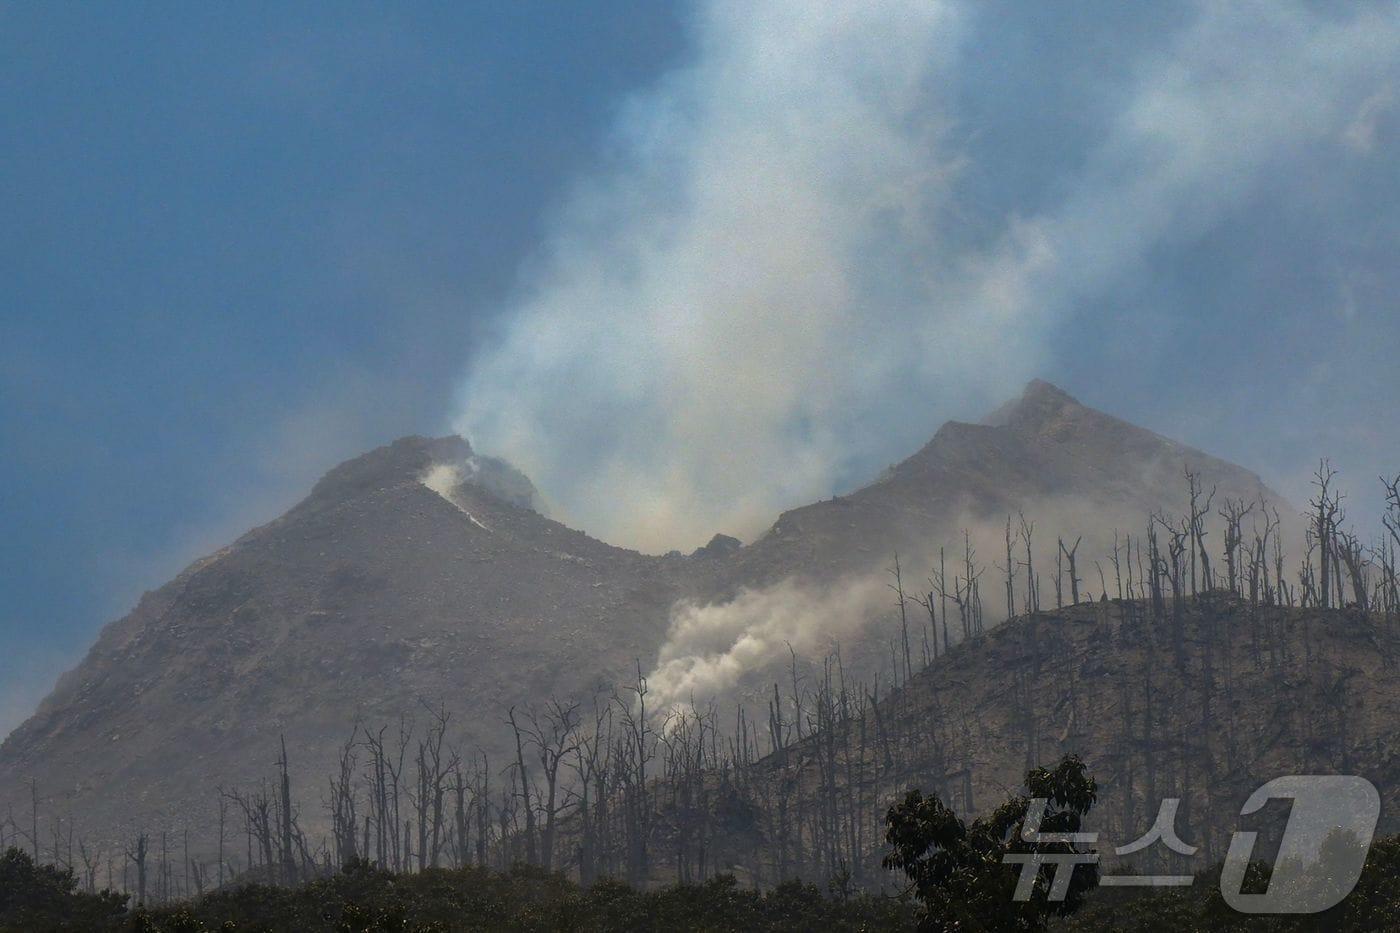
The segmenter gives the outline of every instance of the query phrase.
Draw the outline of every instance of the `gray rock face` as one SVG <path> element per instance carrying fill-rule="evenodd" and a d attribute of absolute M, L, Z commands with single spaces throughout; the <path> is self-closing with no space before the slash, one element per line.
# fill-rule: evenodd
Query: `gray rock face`
<path fill-rule="evenodd" d="M 286 734 L 297 788 L 313 803 L 355 721 L 385 724 L 430 702 L 455 710 L 454 733 L 459 749 L 483 748 L 499 761 L 505 708 L 549 696 L 586 697 L 654 661 L 677 599 L 709 600 L 790 577 L 825 579 L 881 567 L 896 549 L 904 555 L 949 543 L 967 516 L 995 519 L 1010 510 L 1057 502 L 1135 518 L 1178 498 L 1182 465 L 1190 463 L 1228 495 L 1269 495 L 1255 475 L 1083 406 L 1048 384 L 1033 383 L 1021 398 L 981 425 L 949 423 L 924 448 L 862 491 L 784 513 L 761 539 L 747 546 L 720 534 L 693 556 L 652 557 L 609 545 L 544 517 L 531 481 L 502 461 L 476 454 L 462 438 L 404 438 L 334 468 L 290 512 L 195 563 L 104 629 L 86 658 L 0 747 L 0 809 L 28 807 L 28 782 L 38 781 L 41 812 L 71 820 L 89 840 L 114 843 L 132 829 L 213 826 L 217 786 L 253 782 L 271 772 L 278 735 Z M 457 471 L 442 489 L 427 478 L 444 465 Z"/>
<path fill-rule="evenodd" d="M 692 557 L 707 557 L 720 558 L 727 557 L 735 553 L 742 547 L 742 543 L 736 538 L 722 534 L 716 534 L 707 544 L 697 549 L 692 553 Z"/>

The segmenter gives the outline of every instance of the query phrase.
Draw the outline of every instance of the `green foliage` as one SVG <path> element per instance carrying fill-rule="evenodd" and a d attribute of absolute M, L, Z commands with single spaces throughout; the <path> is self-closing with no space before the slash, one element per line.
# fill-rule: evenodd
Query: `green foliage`
<path fill-rule="evenodd" d="M 1021 833 L 1031 798 L 1045 798 L 1047 802 L 1040 833 L 1077 833 L 1097 796 L 1097 785 L 1077 756 L 1067 756 L 1052 770 L 1038 768 L 1026 773 L 1027 795 L 1010 798 L 988 817 L 966 824 L 936 796 L 913 790 L 887 813 L 887 841 L 892 847 L 883 864 L 888 869 L 902 871 L 910 880 L 915 897 L 923 904 L 919 930 L 1043 930 L 1051 916 L 1067 914 L 1078 908 L 1097 879 L 1096 865 L 1063 866 L 1057 870 L 1074 872 L 1063 901 L 1049 901 L 1047 894 L 1056 866 L 1046 864 L 1039 869 L 1030 900 L 1017 901 L 1013 898 L 1022 866 L 1005 864 L 1005 856 L 1012 853 L 1069 854 L 1080 852 L 1071 843 L 1024 840 Z"/>
<path fill-rule="evenodd" d="M 742 887 L 733 876 L 721 875 L 698 885 L 641 891 L 607 878 L 585 889 L 559 874 L 521 865 L 505 873 L 471 867 L 398 876 L 361 861 L 352 864 L 340 873 L 290 889 L 254 884 L 213 892 L 191 903 L 126 912 L 123 898 L 78 894 L 70 873 L 36 866 L 22 853 L 12 853 L 3 864 L 8 873 L 0 877 L 0 931 L 84 930 L 141 933 L 240 933 L 244 931 L 293 931 L 311 933 L 457 933 L 461 931 L 655 931 L 901 930 L 910 927 L 914 914 L 907 902 L 861 894 L 834 901 L 816 886 L 793 881 L 765 893 Z M 106 913 L 94 914 L 85 904 L 107 904 Z"/>
<path fill-rule="evenodd" d="M 96 894 L 79 893 L 73 871 L 49 865 L 37 865 L 29 854 L 11 847 L 0 858 L 0 931 L 22 931 L 30 933 L 52 930 L 80 930 L 99 929 L 121 917 L 125 910 L 126 896 L 107 891 Z"/>

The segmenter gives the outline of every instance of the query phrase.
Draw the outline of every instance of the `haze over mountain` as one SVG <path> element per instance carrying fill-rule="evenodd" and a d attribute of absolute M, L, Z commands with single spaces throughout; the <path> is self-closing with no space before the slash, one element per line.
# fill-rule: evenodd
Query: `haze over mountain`
<path fill-rule="evenodd" d="M 209 826 L 216 785 L 255 781 L 269 772 L 281 734 L 292 750 L 293 781 L 302 789 L 321 786 L 356 719 L 377 726 L 440 703 L 456 713 L 451 736 L 468 753 L 479 745 L 495 758 L 502 750 L 505 709 L 549 696 L 584 698 L 648 669 L 661 704 L 762 685 L 789 649 L 817 659 L 838 639 L 856 664 L 876 665 L 888 633 L 877 621 L 892 608 L 882 571 L 897 550 L 915 579 L 940 546 L 960 543 L 964 525 L 980 539 L 995 532 L 1010 511 L 1024 510 L 1051 548 L 1057 534 L 1084 535 L 1086 555 L 1116 526 L 1137 532 L 1150 510 L 1179 504 L 1188 466 L 1222 497 L 1269 500 L 1288 509 L 1254 474 L 1082 405 L 1053 386 L 1038 381 L 980 424 L 947 423 L 926 446 L 859 491 L 785 512 L 760 539 L 744 547 L 721 536 L 693 554 L 646 555 L 609 545 L 539 514 L 531 481 L 502 462 L 481 456 L 460 438 L 404 438 L 334 468 L 289 512 L 192 565 L 105 629 L 85 659 L 0 747 L 0 808 L 27 806 L 29 781 L 36 781 L 43 811 L 69 819 L 92 839 L 115 839 L 134 827 Z"/>
<path fill-rule="evenodd" d="M 924 443 L 943 420 L 989 410 L 1008 386 L 1041 371 L 1128 416 L 1241 463 L 1266 465 L 1271 484 L 1302 502 L 1317 455 L 1332 456 L 1356 492 L 1400 458 L 1391 400 L 1400 386 L 1398 293 L 1400 4 L 1078 4 L 1049 27 L 1039 6 L 888 0 L 832 10 L 790 0 L 754 5 L 697 1 L 672 5 L 608 3 L 542 17 L 515 4 L 383 9 L 347 19 L 333 10 L 211 10 L 161 18 L 157 33 L 140 7 L 58 15 L 46 4 L 7 13 L 3 69 L 16 120 L 4 181 L 14 238 L 0 326 L 0 521 L 8 531 L 0 571 L 0 729 L 8 733 L 108 620 L 191 561 L 289 508 L 328 466 L 401 434 L 456 430 L 528 472 L 566 522 L 615 544 L 690 551 L 719 530 L 753 541 L 781 509 L 847 490 Z"/>

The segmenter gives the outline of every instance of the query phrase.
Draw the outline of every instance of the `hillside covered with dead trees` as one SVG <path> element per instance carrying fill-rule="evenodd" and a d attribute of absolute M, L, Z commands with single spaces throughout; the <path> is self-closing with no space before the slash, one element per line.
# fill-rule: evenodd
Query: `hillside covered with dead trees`
<path fill-rule="evenodd" d="M 513 752 L 503 760 L 457 742 L 457 716 L 445 702 L 425 702 L 387 722 L 347 722 L 337 768 L 315 786 L 292 780 L 295 746 L 279 742 L 264 781 L 209 787 L 209 826 L 134 826 L 120 843 L 95 841 L 61 813 L 45 811 L 35 785 L 28 813 L 11 808 L 0 819 L 0 842 L 72 872 L 82 891 L 119 890 L 143 905 L 173 902 L 239 883 L 300 884 L 363 862 L 394 873 L 524 864 L 565 873 L 585 884 L 616 877 L 641 887 L 731 875 L 761 889 L 800 877 L 845 894 L 891 884 L 881 868 L 887 807 L 914 786 L 970 817 L 1004 798 L 1034 764 L 1078 753 L 1097 777 L 1101 795 L 1090 824 L 1114 838 L 1133 839 L 1149 826 L 1161 797 L 1181 797 L 1180 827 L 1201 848 L 1190 871 L 1220 858 L 1241 799 L 1277 774 L 1333 770 L 1364 774 L 1392 795 L 1396 787 L 1400 636 L 1400 481 L 1386 482 L 1378 539 L 1363 544 L 1326 463 L 1317 472 L 1303 552 L 1287 554 L 1277 513 L 1258 503 L 1219 501 L 1188 472 L 1188 513 L 1151 516 L 1142 529 L 1117 535 L 1112 553 L 1092 558 L 1063 536 L 1043 545 L 1029 516 L 1007 518 L 1004 550 L 985 562 L 967 534 L 914 586 L 910 568 L 891 562 L 888 666 L 873 682 L 855 682 L 835 650 L 814 679 L 798 672 L 773 685 L 765 708 L 720 716 L 714 703 L 657 708 L 639 664 L 631 680 L 584 703 L 550 699 L 500 709 L 497 724 Z M 1014 614 L 993 625 L 983 593 L 998 587 Z M 218 840 L 214 851 L 189 847 L 190 831 Z"/>

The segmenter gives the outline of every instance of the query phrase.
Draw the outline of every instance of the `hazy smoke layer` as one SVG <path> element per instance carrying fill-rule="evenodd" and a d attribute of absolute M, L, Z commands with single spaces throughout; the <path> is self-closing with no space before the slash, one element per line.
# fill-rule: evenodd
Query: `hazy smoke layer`
<path fill-rule="evenodd" d="M 658 712 L 728 696 L 752 673 L 767 670 L 770 679 L 781 679 L 792 651 L 801 662 L 817 662 L 841 644 L 848 669 L 854 659 L 855 677 L 870 677 L 875 671 L 861 666 L 859 646 L 863 640 L 879 646 L 900 638 L 898 603 L 888 570 L 878 568 L 828 584 L 789 579 L 763 589 L 744 590 L 732 600 L 706 604 L 684 601 L 672 608 L 669 629 L 654 669 L 647 676 Z M 1150 513 L 1160 508 L 1169 516 L 1184 514 L 1188 503 L 1180 461 L 1149 464 L 1139 487 L 1162 491 L 1150 501 L 1054 496 L 1027 503 L 1033 550 L 1031 563 L 1041 609 L 1070 603 L 1076 590 L 1082 600 L 1132 593 L 1133 582 L 1141 580 L 1142 548 Z M 1004 582 L 1006 519 L 964 512 L 945 525 L 929 528 L 929 539 L 900 552 L 912 651 L 919 659 L 927 631 L 927 615 L 916 599 L 933 589 L 932 569 L 940 563 L 939 548 L 945 546 L 948 580 L 961 574 L 965 529 L 983 584 L 981 596 L 986 624 L 995 625 L 1007 616 Z M 1028 583 L 1019 515 L 1012 517 L 1015 612 L 1026 612 Z M 1252 485 L 1218 484 L 1206 466 L 1206 489 L 1216 488 L 1216 505 L 1231 497 L 1253 502 L 1265 493 Z M 1284 523 L 1285 554 L 1299 554 L 1303 546 L 1288 503 L 1268 499 Z M 1061 593 L 1055 592 L 1060 537 L 1076 555 L 1077 588 L 1068 578 L 1067 564 L 1059 575 Z M 1225 534 L 1218 514 L 1206 517 L 1207 540 L 1217 549 Z M 1249 541 L 1264 515 L 1258 507 L 1243 527 Z M 942 619 L 954 644 L 962 638 L 954 609 L 954 619 Z M 1217 550 L 1214 572 L 1225 573 Z M 941 601 L 939 612 L 951 608 Z"/>
<path fill-rule="evenodd" d="M 927 0 L 892 0 L 847 5 L 782 2 L 710 3 L 697 12 L 695 61 L 625 109 L 614 168 L 579 188 L 499 346 L 476 361 L 465 386 L 459 426 L 476 445 L 518 463 L 573 522 L 609 540 L 654 550 L 698 545 L 718 530 L 748 535 L 772 519 L 772 507 L 830 493 L 832 478 L 861 410 L 915 360 L 907 348 L 909 321 L 934 309 L 930 258 L 938 254 L 934 217 L 947 172 L 936 151 L 939 122 L 933 79 L 949 57 L 954 23 L 946 4 Z"/>
<path fill-rule="evenodd" d="M 1400 54 L 1396 6 L 1366 5 L 1337 10 L 1292 3 L 1201 4 L 1159 53 L 1144 57 L 1102 134 L 1038 215 L 977 218 L 978 237 L 950 210 L 961 162 L 946 125 L 961 30 L 979 8 L 926 0 L 877 0 L 851 5 L 769 0 L 761 3 L 705 2 L 696 13 L 694 58 L 623 109 L 609 163 L 576 187 L 496 340 L 476 356 L 462 389 L 457 427 L 480 449 L 507 457 L 537 481 L 568 522 L 607 539 L 651 550 L 695 546 L 717 530 L 751 536 L 781 507 L 828 494 L 855 462 L 868 467 L 906 427 L 1004 396 L 1034 370 L 1056 320 L 1111 282 L 1135 273 L 1155 246 L 1199 234 L 1259 192 L 1262 180 L 1282 180 L 1309 146 L 1362 151 Z"/>

